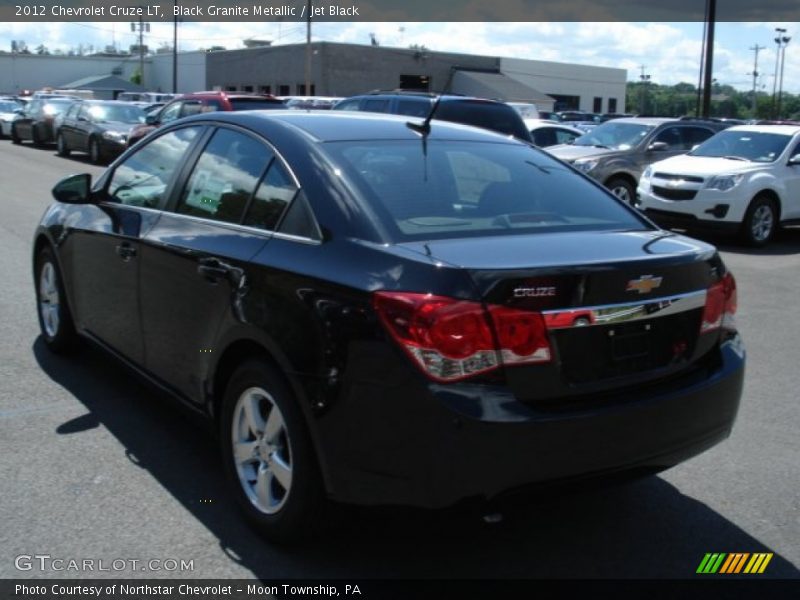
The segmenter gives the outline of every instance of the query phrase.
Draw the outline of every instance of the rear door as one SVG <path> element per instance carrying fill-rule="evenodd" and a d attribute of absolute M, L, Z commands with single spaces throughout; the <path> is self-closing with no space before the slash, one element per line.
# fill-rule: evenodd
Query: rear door
<path fill-rule="evenodd" d="M 272 149 L 260 139 L 240 130 L 221 127 L 210 135 L 199 157 L 187 172 L 170 208 L 146 236 L 142 254 L 142 279 L 141 300 L 148 369 L 188 398 L 199 398 L 202 393 L 202 374 L 216 349 L 213 345 L 222 318 L 228 314 L 241 321 L 238 312 L 243 295 L 247 293 L 251 267 L 249 261 L 271 238 L 270 226 L 277 220 L 282 208 L 264 199 L 269 181 L 261 181 L 275 158 Z"/>

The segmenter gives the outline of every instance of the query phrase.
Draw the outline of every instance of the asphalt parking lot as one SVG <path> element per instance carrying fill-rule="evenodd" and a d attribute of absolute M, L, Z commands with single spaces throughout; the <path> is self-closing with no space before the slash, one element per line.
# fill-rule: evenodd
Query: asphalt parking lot
<path fill-rule="evenodd" d="M 50 355 L 39 338 L 30 261 L 31 234 L 50 199 L 50 188 L 60 177 L 77 172 L 102 173 L 79 154 L 67 159 L 56 157 L 54 148 L 40 149 L 0 140 L 0 358 L 0 521 L 0 577 L 123 576 L 127 577 L 348 578 L 525 578 L 534 577 L 691 578 L 706 552 L 775 552 L 764 577 L 800 579 L 800 302 L 800 229 L 784 230 L 769 248 L 753 252 L 717 239 L 740 287 L 737 319 L 749 353 L 748 375 L 738 421 L 731 439 L 677 468 L 634 483 L 536 502 L 510 512 L 500 524 L 487 525 L 471 509 L 438 512 L 350 510 L 328 537 L 290 550 L 269 545 L 248 529 L 223 485 L 222 470 L 213 439 L 184 412 L 111 359 L 90 348 L 70 359 Z M 126 560 L 125 570 L 85 573 L 17 569 L 15 557 L 35 554 L 65 559 Z M 142 570 L 128 561 L 192 561 L 193 570 Z"/>

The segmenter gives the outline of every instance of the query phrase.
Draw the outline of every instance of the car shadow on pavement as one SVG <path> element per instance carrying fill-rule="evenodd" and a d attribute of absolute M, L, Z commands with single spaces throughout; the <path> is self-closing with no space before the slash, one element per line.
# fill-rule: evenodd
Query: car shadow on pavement
<path fill-rule="evenodd" d="M 500 524 L 486 524 L 472 507 L 438 511 L 342 508 L 342 520 L 322 537 L 291 548 L 271 545 L 248 528 L 226 488 L 215 438 L 201 424 L 187 426 L 188 412 L 144 382 L 117 361 L 86 344 L 75 357 L 63 358 L 50 354 L 40 337 L 33 345 L 33 354 L 44 372 L 85 406 L 89 414 L 60 425 L 53 435 L 79 435 L 82 430 L 103 426 L 122 444 L 130 461 L 147 472 L 219 540 L 219 545 L 228 558 L 261 579 L 290 578 L 649 578 L 692 578 L 706 552 L 771 552 L 768 547 L 710 508 L 656 476 L 630 484 L 537 501 L 511 510 Z M 775 554 L 764 577 L 799 578 L 800 571 L 787 560 Z M 215 577 L 214 572 L 200 572 L 200 577 Z"/>

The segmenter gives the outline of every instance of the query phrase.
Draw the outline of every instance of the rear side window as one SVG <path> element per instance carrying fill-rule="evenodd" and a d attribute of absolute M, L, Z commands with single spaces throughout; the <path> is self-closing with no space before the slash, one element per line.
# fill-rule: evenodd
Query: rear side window
<path fill-rule="evenodd" d="M 284 109 L 286 108 L 286 104 L 278 100 L 274 100 L 255 98 L 252 99 L 244 98 L 229 99 L 233 111 L 250 110 Z"/>
<path fill-rule="evenodd" d="M 352 99 L 343 100 L 336 104 L 334 108 L 337 110 L 359 110 L 360 99 L 356 98 Z"/>
<path fill-rule="evenodd" d="M 192 142 L 200 131 L 201 127 L 186 127 L 162 135 L 145 144 L 116 168 L 110 180 L 107 190 L 107 200 L 127 205 L 162 209 L 165 203 L 165 195 L 169 184 L 182 161 Z"/>
<path fill-rule="evenodd" d="M 291 202 L 296 193 L 297 189 L 289 175 L 281 164 L 275 159 L 258 188 L 245 218 L 244 224 L 268 230 L 274 230 L 287 205 Z"/>
<path fill-rule="evenodd" d="M 508 235 L 536 232 L 565 231 L 641 230 L 649 227 L 608 193 L 547 155 L 527 146 L 517 144 L 441 141 L 429 140 L 425 152 L 418 141 L 330 142 L 326 146 L 389 230 L 395 233 L 395 241 L 424 239 Z"/>
<path fill-rule="evenodd" d="M 506 135 L 510 135 L 526 141 L 531 140 L 530 135 L 518 113 L 508 105 L 492 102 L 477 100 L 442 101 L 433 117 L 437 119 L 471 125 L 495 131 Z"/>
<path fill-rule="evenodd" d="M 397 103 L 397 114 L 419 117 L 423 118 L 427 117 L 432 107 L 432 102 L 425 100 L 400 99 Z"/>
<path fill-rule="evenodd" d="M 263 173 L 272 158 L 272 153 L 266 146 L 254 139 L 238 132 L 225 129 L 218 129 L 204 150 L 194 167 L 188 182 L 183 192 L 177 209 L 178 213 L 201 217 L 231 223 L 239 223 Z"/>
<path fill-rule="evenodd" d="M 389 99 L 366 99 L 363 104 L 362 110 L 369 112 L 389 112 Z"/>

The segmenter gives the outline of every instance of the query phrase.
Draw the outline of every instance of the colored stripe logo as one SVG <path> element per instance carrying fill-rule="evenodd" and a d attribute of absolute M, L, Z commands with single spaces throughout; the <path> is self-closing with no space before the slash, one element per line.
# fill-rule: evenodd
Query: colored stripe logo
<path fill-rule="evenodd" d="M 699 574 L 760 574 L 764 573 L 774 554 L 774 553 L 706 553 L 696 571 Z"/>

